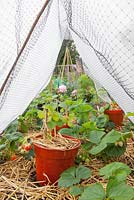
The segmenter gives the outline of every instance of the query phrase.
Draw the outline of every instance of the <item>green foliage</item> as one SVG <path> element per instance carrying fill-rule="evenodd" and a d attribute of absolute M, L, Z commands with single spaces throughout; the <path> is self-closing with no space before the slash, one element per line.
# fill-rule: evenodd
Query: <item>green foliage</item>
<path fill-rule="evenodd" d="M 105 132 L 100 130 L 92 130 L 91 132 L 90 130 L 89 136 L 90 137 L 88 137 L 91 143 L 95 144 L 99 144 L 101 140 L 101 139 L 105 134 Z"/>
<path fill-rule="evenodd" d="M 119 140 L 119 145 L 121 143 L 121 147 L 120 145 L 115 146 L 117 145 L 115 144 L 109 144 L 106 148 L 104 152 L 102 154 L 102 158 L 106 159 L 109 158 L 119 157 L 125 153 L 126 149 L 126 144 L 124 143 L 123 145 L 122 141 L 120 142 Z"/>
<path fill-rule="evenodd" d="M 108 199 L 113 200 L 130 200 L 134 199 L 134 192 L 133 188 L 126 184 L 126 179 L 128 175 L 129 175 L 131 171 L 129 167 L 125 164 L 120 162 L 113 162 L 100 169 L 100 175 L 107 179 L 109 179 L 106 189 L 106 195 Z"/>
<path fill-rule="evenodd" d="M 26 158 L 24 159 L 31 160 L 32 160 L 35 154 L 34 153 L 34 149 L 32 147 L 32 149 L 28 151 L 23 153 L 23 156 Z"/>
<path fill-rule="evenodd" d="M 134 112 L 128 112 L 126 116 L 129 117 L 133 117 L 134 116 Z"/>
<path fill-rule="evenodd" d="M 105 179 L 109 179 L 111 177 L 115 177 L 118 181 L 122 181 L 126 180 L 127 176 L 130 174 L 131 170 L 126 164 L 119 162 L 114 162 L 112 163 L 111 163 L 105 166 L 99 170 L 99 172 L 100 176 L 104 176 Z"/>
<path fill-rule="evenodd" d="M 131 131 L 132 135 L 133 138 L 134 127 L 134 123 L 130 121 L 126 121 L 128 122 L 124 122 L 124 131 L 126 132 Z"/>
<path fill-rule="evenodd" d="M 79 77 L 78 82 L 78 86 L 83 89 L 87 89 L 90 85 L 90 87 L 94 87 L 94 83 L 93 82 L 86 74 L 83 74 Z"/>
<path fill-rule="evenodd" d="M 12 155 L 18 152 L 18 149 L 19 147 L 22 143 L 24 139 L 24 137 L 22 133 L 18 132 L 18 122 L 16 119 L 14 122 L 10 124 L 10 126 L 6 129 L 4 133 L 0 138 L 0 160 L 6 160 L 10 159 Z"/>
<path fill-rule="evenodd" d="M 101 114 L 103 115 L 99 115 L 96 119 L 96 124 L 98 128 L 102 128 L 105 127 L 108 121 L 108 119 L 107 115 Z"/>
<path fill-rule="evenodd" d="M 5 133 L 9 134 L 13 132 L 15 132 L 13 133 L 17 132 L 18 128 L 18 120 L 16 120 L 12 122 L 7 128 L 5 132 Z"/>
<path fill-rule="evenodd" d="M 32 130 L 36 130 L 40 129 L 42 124 L 41 125 L 41 121 L 38 116 L 38 110 L 37 105 L 34 104 L 34 101 L 32 106 L 32 104 L 28 107 L 26 112 L 22 115 L 20 116 L 18 122 L 19 120 L 19 127 L 20 131 L 25 133 L 32 129 Z"/>
<path fill-rule="evenodd" d="M 103 136 L 100 141 L 100 142 L 93 146 L 93 147 L 90 151 L 91 154 L 94 155 L 102 154 L 103 155 L 115 157 L 113 156 L 119 156 L 123 154 L 126 148 L 126 139 L 130 137 L 130 134 L 125 134 L 125 135 L 120 132 L 115 130 L 111 130 L 110 132 L 104 135 Z"/>
<path fill-rule="evenodd" d="M 59 180 L 59 186 L 64 187 L 69 187 L 69 191 L 71 195 L 76 196 L 77 196 L 79 200 L 127 200 L 134 200 L 134 189 L 130 186 L 126 184 L 126 179 L 128 175 L 129 175 L 131 171 L 129 167 L 123 163 L 118 162 L 114 162 L 110 164 L 109 164 L 104 167 L 100 169 L 100 175 L 109 180 L 106 186 L 106 190 L 104 189 L 102 184 L 101 183 L 97 183 L 88 185 L 82 185 L 80 180 L 85 178 L 85 179 L 90 177 L 91 173 L 91 171 L 89 174 L 88 170 L 83 168 L 82 166 L 78 167 L 78 171 L 76 174 L 76 167 L 71 168 L 62 173 L 61 177 Z"/>
<path fill-rule="evenodd" d="M 77 196 L 82 194 L 84 190 L 84 187 L 82 186 L 74 185 L 76 186 L 71 186 L 69 190 L 70 194 L 74 196 Z"/>
<path fill-rule="evenodd" d="M 105 192 L 103 187 L 100 183 L 96 183 L 96 184 L 91 185 L 86 188 L 85 189 L 80 198 L 78 199 L 81 200 L 88 200 L 86 199 L 91 200 L 104 200 L 105 198 Z"/>
<path fill-rule="evenodd" d="M 110 179 L 107 185 L 106 192 L 107 197 L 111 200 L 133 200 L 134 198 L 134 189 L 130 186 L 128 185 L 123 181 L 120 182 L 113 178 L 114 179 Z"/>
<path fill-rule="evenodd" d="M 38 114 L 39 118 L 45 120 L 46 120 L 47 125 L 50 130 L 54 129 L 57 126 L 62 126 L 64 123 L 64 119 L 63 114 L 57 111 L 57 106 L 59 106 L 55 103 L 51 102 L 49 104 L 45 104 L 43 107 L 43 111 L 39 111 Z"/>
<path fill-rule="evenodd" d="M 81 100 L 74 101 L 73 105 L 71 106 L 70 107 L 69 111 L 72 112 L 74 112 L 77 119 L 77 123 L 80 125 L 82 125 L 84 123 L 89 121 L 89 117 L 91 114 L 91 116 L 95 114 L 96 112 L 94 108 L 92 107 L 94 106 L 92 106 L 80 99 Z"/>
<path fill-rule="evenodd" d="M 79 199 L 80 200 L 112 200 L 133 200 L 134 198 L 134 190 L 130 186 L 123 182 L 118 182 L 114 179 L 110 179 L 107 185 L 106 192 L 105 191 L 102 185 L 99 183 L 94 184 L 87 187 L 84 191 Z"/>
<path fill-rule="evenodd" d="M 78 106 L 77 103 L 71 106 L 70 105 L 69 112 L 70 110 L 74 112 L 77 120 L 77 125 L 72 126 L 70 129 L 64 129 L 59 132 L 63 134 L 68 134 L 86 141 L 87 144 L 88 142 L 89 147 L 87 150 L 89 155 L 89 153 L 96 156 L 100 156 L 104 158 L 108 158 L 120 156 L 125 152 L 126 148 L 126 142 L 127 138 L 130 138 L 131 136 L 130 132 L 122 132 L 116 131 L 112 126 L 110 127 L 109 125 L 109 131 L 108 128 L 108 118 L 106 115 L 102 114 L 98 114 L 92 106 L 84 102 L 79 101 L 79 102 Z"/>
<path fill-rule="evenodd" d="M 87 150 L 90 154 L 100 156 L 104 158 L 115 157 L 120 156 L 125 152 L 126 148 L 126 140 L 132 136 L 129 132 L 121 132 L 114 130 L 112 126 L 110 127 L 109 125 L 109 131 L 108 128 L 108 118 L 106 115 L 102 114 L 98 114 L 92 106 L 84 102 L 79 101 L 79 102 L 78 106 L 77 103 L 71 106 L 70 107 L 69 112 L 70 110 L 74 112 L 77 119 L 77 125 L 72 126 L 71 129 L 64 129 L 59 132 L 63 134 L 68 134 L 86 141 L 87 144 L 88 142 L 89 147 Z"/>
<path fill-rule="evenodd" d="M 62 173 L 58 182 L 58 185 L 61 187 L 69 187 L 74 185 L 75 184 L 79 184 L 81 180 L 83 180 L 89 178 L 91 175 L 91 173 L 90 169 L 81 165 L 82 166 L 80 166 L 76 168 L 77 167 L 72 167 L 68 169 Z"/>
<path fill-rule="evenodd" d="M 93 98 L 95 96 L 96 92 L 94 88 L 94 84 L 92 80 L 85 74 L 82 74 L 78 79 L 78 98 L 80 98 L 87 102 L 90 102 Z"/>
<path fill-rule="evenodd" d="M 43 106 L 49 104 L 51 102 L 56 103 L 58 95 L 57 94 L 53 94 L 51 90 L 50 92 L 48 89 L 46 89 L 39 95 L 40 96 L 32 101 L 32 102 L 23 114 L 19 118 L 19 128 L 21 132 L 28 132 L 28 130 L 40 130 L 42 128 L 43 122 L 44 117 Z"/>
<path fill-rule="evenodd" d="M 77 138 L 81 138 L 80 137 L 79 133 L 80 135 L 81 126 L 80 126 L 76 124 L 74 124 L 73 127 L 65 128 L 62 129 L 58 132 L 61 134 L 66 134 Z"/>

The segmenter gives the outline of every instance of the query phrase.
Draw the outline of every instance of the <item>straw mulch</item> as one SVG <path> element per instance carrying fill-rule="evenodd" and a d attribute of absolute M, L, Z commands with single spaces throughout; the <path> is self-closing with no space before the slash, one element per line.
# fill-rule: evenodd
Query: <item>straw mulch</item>
<path fill-rule="evenodd" d="M 64 196 L 68 196 L 68 199 L 71 199 L 68 193 L 67 195 L 65 190 L 59 190 L 58 186 L 51 185 L 39 187 L 39 186 L 38 182 L 34 181 L 35 177 L 34 163 L 35 162 L 26 160 L 22 157 L 20 157 L 20 158 L 14 161 L 10 161 L 0 165 L 0 200 L 49 200 L 53 200 L 58 199 L 56 200 L 65 199 Z"/>
<path fill-rule="evenodd" d="M 68 192 L 67 190 L 59 188 L 56 185 L 39 186 L 38 182 L 35 181 L 35 166 L 34 159 L 31 161 L 26 160 L 22 157 L 21 157 L 14 161 L 9 161 L 3 164 L 0 164 L 0 200 L 76 200 L 77 198 L 72 197 Z M 98 169 L 99 169 L 104 166 L 104 164 L 102 160 L 92 159 L 92 161 L 89 167 L 91 169 L 93 173 L 92 177 L 88 180 L 84 181 L 83 184 L 87 184 L 99 182 L 103 183 L 104 187 L 106 186 L 106 183 L 104 179 L 98 175 Z M 125 154 L 126 155 L 124 155 L 115 161 L 121 161 L 127 164 L 132 168 L 130 169 L 134 169 L 134 141 L 129 140 L 127 150 Z M 128 178 L 128 184 L 134 186 L 134 174 L 131 174 Z"/>

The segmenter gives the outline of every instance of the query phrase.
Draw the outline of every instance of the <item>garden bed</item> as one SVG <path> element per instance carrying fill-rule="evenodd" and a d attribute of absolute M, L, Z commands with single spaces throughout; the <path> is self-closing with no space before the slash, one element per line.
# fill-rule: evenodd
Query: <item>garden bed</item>
<path fill-rule="evenodd" d="M 70 89 L 70 84 L 62 85 L 58 85 L 51 90 L 49 87 L 42 92 L 39 97 L 32 102 L 22 116 L 10 124 L 0 139 L 0 200 L 83 200 L 87 200 L 90 194 L 90 199 L 94 200 L 99 198 L 103 199 L 118 199 L 112 196 L 120 191 L 121 195 L 120 200 L 130 200 L 134 199 L 134 193 L 133 189 L 134 185 L 134 134 L 133 136 L 134 125 L 124 116 L 123 122 L 120 127 L 106 116 L 104 111 L 114 105 L 102 105 L 101 101 L 98 97 L 93 86 L 89 87 L 91 81 L 83 74 L 79 80 L 76 88 L 74 84 Z M 65 139 L 73 137 L 79 140 L 80 147 L 76 160 L 77 166 L 70 169 L 64 172 L 68 167 L 74 165 L 75 154 L 69 161 L 69 165 L 62 154 L 62 163 L 58 160 L 57 165 L 52 163 L 53 158 L 57 158 L 53 152 L 49 158 L 45 157 L 46 161 L 38 161 L 40 157 L 35 146 L 41 144 L 41 153 L 43 148 L 43 156 L 47 146 L 49 146 L 49 151 L 52 144 L 57 144 L 58 135 L 63 134 Z M 50 160 L 51 157 L 51 166 L 47 167 L 48 171 L 46 171 L 42 168 L 47 166 L 46 162 Z M 59 173 L 57 179 L 52 180 L 54 170 L 57 176 L 57 168 Z M 63 141 L 60 141 L 57 148 L 63 148 Z M 61 168 L 66 162 L 67 166 L 60 172 Z M 45 142 L 42 146 L 41 133 Z M 41 175 L 37 172 L 37 168 L 42 170 Z M 63 172 L 61 178 L 55 183 L 59 176 Z M 110 174 L 105 178 L 105 171 Z M 67 141 L 63 140 L 66 147 Z M 102 198 L 98 195 L 102 192 Z M 52 183 L 44 186 L 47 182 Z M 41 165 L 45 162 L 45 166 Z M 47 177 L 47 181 L 43 179 Z M 40 182 L 36 180 L 44 180 Z M 99 192 L 96 193 L 97 188 Z M 101 174 L 100 169 L 103 171 Z M 72 193 L 75 197 L 71 195 Z"/>
<path fill-rule="evenodd" d="M 74 200 L 78 198 L 75 198 L 69 194 L 68 190 L 59 188 L 58 186 L 54 185 L 49 185 L 40 187 L 38 182 L 36 182 L 35 173 L 35 167 L 34 158 L 32 161 L 26 160 L 22 157 L 19 157 L 17 160 L 11 161 L 6 162 L 2 164 L 0 164 L 0 194 L 1 200 L 45 200 L 43 199 L 50 200 Z M 82 182 L 83 185 L 87 184 L 101 182 L 104 186 L 105 188 L 105 183 L 106 183 L 104 179 L 98 175 L 98 170 L 106 164 L 101 160 L 94 158 L 90 164 L 89 163 L 89 168 L 91 169 L 93 173 L 91 178 L 88 180 Z M 134 141 L 130 140 L 128 140 L 127 149 L 124 155 L 119 158 L 120 159 L 116 159 L 116 161 L 120 161 L 129 165 L 131 169 L 134 169 Z M 134 175 L 132 172 L 131 174 L 127 179 L 128 183 L 132 186 L 134 186 Z M 111 161 L 115 161 L 115 158 L 114 160 Z"/>

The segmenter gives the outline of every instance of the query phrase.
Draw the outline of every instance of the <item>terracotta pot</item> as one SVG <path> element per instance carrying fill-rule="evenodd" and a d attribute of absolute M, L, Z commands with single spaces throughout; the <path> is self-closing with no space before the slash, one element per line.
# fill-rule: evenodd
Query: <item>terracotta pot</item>
<path fill-rule="evenodd" d="M 34 143 L 34 147 L 36 163 L 36 179 L 39 181 L 44 181 L 39 185 L 44 185 L 48 183 L 48 181 L 47 176 L 49 179 L 51 184 L 56 182 L 59 178 L 61 173 L 68 168 L 74 165 L 75 163 L 75 158 L 79 148 L 81 144 L 81 142 L 77 139 L 70 136 L 64 135 L 63 137 L 71 139 L 77 143 L 76 146 L 71 149 L 65 150 L 61 150 L 49 149 L 38 144 Z"/>
<path fill-rule="evenodd" d="M 61 126 L 57 126 L 55 127 L 56 129 L 55 130 L 57 134 L 58 132 L 58 131 L 64 128 L 68 128 L 70 127 L 66 124 L 65 124 Z M 55 135 L 54 128 L 51 132 L 52 136 L 54 136 Z"/>
<path fill-rule="evenodd" d="M 65 124 L 61 126 L 56 126 L 56 131 L 58 131 L 63 128 L 68 128 L 70 127 L 66 124 Z"/>
<path fill-rule="evenodd" d="M 124 115 L 124 114 L 123 110 L 119 109 L 115 110 L 105 110 L 105 112 L 103 112 L 109 116 L 109 120 L 115 123 L 115 125 L 120 126 L 121 126 L 123 121 Z"/>

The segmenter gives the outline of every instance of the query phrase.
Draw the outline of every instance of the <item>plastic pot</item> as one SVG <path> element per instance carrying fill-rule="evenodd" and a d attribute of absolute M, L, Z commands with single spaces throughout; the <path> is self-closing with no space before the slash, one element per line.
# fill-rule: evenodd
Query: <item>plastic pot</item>
<path fill-rule="evenodd" d="M 64 135 L 63 137 L 71 139 L 76 142 L 76 143 L 75 147 L 71 148 L 72 149 L 65 150 L 49 149 L 49 148 L 41 146 L 41 145 L 34 143 L 34 147 L 36 164 L 36 179 L 39 181 L 44 181 L 39 185 L 45 185 L 49 182 L 48 179 L 50 180 L 50 184 L 55 183 L 59 178 L 61 173 L 68 168 L 74 165 L 75 163 L 75 158 L 77 154 L 79 148 L 81 144 L 80 140 L 77 139 L 70 136 Z"/>
<path fill-rule="evenodd" d="M 64 128 L 68 128 L 70 127 L 66 124 L 65 124 L 61 126 L 56 126 L 56 131 L 60 131 L 59 130 Z"/>
<path fill-rule="evenodd" d="M 66 124 L 65 124 L 61 126 L 56 126 L 55 128 L 56 133 L 57 135 L 58 131 L 64 128 L 68 128 L 70 127 Z M 55 135 L 54 128 L 51 132 L 52 136 L 54 136 Z"/>
<path fill-rule="evenodd" d="M 119 109 L 115 110 L 105 110 L 105 112 L 103 112 L 109 116 L 109 120 L 115 123 L 115 125 L 120 126 L 121 126 L 123 121 L 124 115 L 124 114 L 123 110 Z"/>

